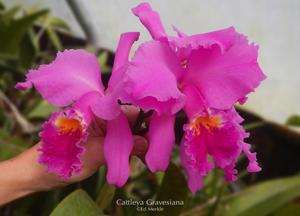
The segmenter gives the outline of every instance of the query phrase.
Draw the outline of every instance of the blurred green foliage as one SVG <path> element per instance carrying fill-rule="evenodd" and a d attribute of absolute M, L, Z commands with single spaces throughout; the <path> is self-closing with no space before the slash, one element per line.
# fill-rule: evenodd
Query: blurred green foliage
<path fill-rule="evenodd" d="M 290 201 L 299 196 L 300 192 L 300 175 L 296 175 L 296 176 L 274 180 L 269 181 L 252 186 L 242 191 L 235 196 L 230 197 L 227 199 L 225 199 L 226 209 L 219 212 L 219 215 L 230 216 L 238 215 L 249 216 L 255 215 L 258 216 L 262 216 L 267 215 L 282 207 Z"/>
<path fill-rule="evenodd" d="M 0 144 L 1 148 L 0 155 L 0 160 L 6 159 L 19 153 L 28 147 L 37 140 L 37 133 L 43 120 L 45 120 L 55 108 L 42 100 L 34 91 L 22 92 L 18 92 L 14 87 L 17 81 L 23 80 L 26 72 L 29 68 L 34 68 L 40 63 L 49 61 L 53 56 L 53 51 L 58 48 L 62 49 L 61 43 L 56 30 L 68 31 L 67 25 L 61 20 L 50 15 L 49 10 L 45 9 L 37 10 L 24 10 L 19 6 L 6 9 L 1 2 L 0 11 L 0 104 L 0 123 L 1 127 L 0 138 Z M 47 42 L 43 44 L 41 39 L 46 36 L 49 38 Z M 43 46 L 48 48 L 41 48 Z"/>
<path fill-rule="evenodd" d="M 75 191 L 74 191 L 59 204 L 50 215 L 51 216 L 57 216 L 76 215 L 95 216 L 99 216 L 104 215 L 100 208 L 99 207 L 89 196 L 86 192 L 80 189 L 79 189 Z"/>
<path fill-rule="evenodd" d="M 300 116 L 298 115 L 293 115 L 289 117 L 286 123 L 288 123 L 286 124 L 292 126 L 296 126 L 300 127 Z"/>
<path fill-rule="evenodd" d="M 100 168 L 99 172 L 82 182 L 58 190 L 33 195 L 15 202 L 0 209 L 0 214 L 21 216 L 40 215 L 63 216 L 67 215 L 78 216 L 101 215 L 132 216 L 138 215 L 194 216 L 207 215 L 246 216 L 250 215 L 261 216 L 265 215 L 276 216 L 300 215 L 299 197 L 300 193 L 300 180 L 299 175 L 275 180 L 270 180 L 249 186 L 243 179 L 251 176 L 244 170 L 240 170 L 240 177 L 238 181 L 231 184 L 224 182 L 221 170 L 215 170 L 205 178 L 204 187 L 201 191 L 192 195 L 187 188 L 185 177 L 179 164 L 179 148 L 175 146 L 171 164 L 165 173 L 151 174 L 140 159 L 133 157 L 131 161 L 131 176 L 127 184 L 122 188 L 116 188 L 105 183 L 105 167 Z M 0 1 L 0 130 L 0 160 L 4 160 L 19 154 L 39 140 L 37 134 L 42 124 L 56 108 L 41 99 L 35 91 L 20 92 L 13 89 L 16 82 L 23 80 L 27 70 L 52 60 L 57 50 L 62 50 L 66 47 L 58 32 L 69 33 L 70 28 L 61 20 L 52 16 L 48 9 L 26 11 L 18 6 L 6 9 Z M 142 201 L 151 200 L 162 201 L 166 200 L 183 201 L 184 205 L 160 205 L 152 207 L 162 207 L 164 211 L 137 211 L 137 205 L 116 205 L 117 199 Z M 106 75 L 110 73 L 111 69 L 109 52 L 103 51 L 98 53 L 98 59 L 101 65 L 102 71 Z M 250 131 L 265 124 L 261 121 L 249 124 L 244 127 Z M 289 125 L 300 125 L 299 116 L 293 116 L 287 121 Z M 145 203 L 142 207 L 148 207 Z"/>

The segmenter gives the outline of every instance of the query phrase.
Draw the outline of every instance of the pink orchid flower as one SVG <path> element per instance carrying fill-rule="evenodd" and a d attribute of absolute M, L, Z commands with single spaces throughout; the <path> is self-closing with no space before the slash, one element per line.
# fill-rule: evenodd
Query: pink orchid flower
<path fill-rule="evenodd" d="M 251 153 L 249 144 L 243 142 L 248 135 L 240 125 L 242 119 L 236 112 L 232 106 L 237 102 L 244 103 L 247 95 L 255 89 L 265 77 L 257 62 L 257 55 L 258 47 L 249 43 L 245 36 L 237 33 L 233 27 L 209 33 L 188 36 L 176 29 L 179 37 L 171 37 L 166 34 L 157 12 L 153 11 L 148 3 L 143 3 L 133 9 L 133 13 L 139 17 L 154 39 L 140 45 L 129 66 L 126 73 L 126 85 L 125 89 L 128 93 L 123 99 L 140 107 L 145 110 L 153 109 L 155 113 L 150 123 L 149 136 L 149 147 L 146 157 L 146 162 L 152 171 L 163 170 L 167 168 L 174 141 L 174 113 L 183 108 L 190 122 L 184 126 L 185 134 L 181 144 L 181 160 L 187 174 L 189 188 L 194 192 L 201 188 L 202 177 L 208 174 L 213 167 L 213 163 L 207 158 L 210 154 L 216 165 L 224 170 L 226 179 L 231 181 L 235 180 L 236 169 L 234 169 L 237 159 L 241 152 L 245 153 L 249 160 L 248 172 L 258 172 L 260 168 L 257 163 L 255 153 Z"/>
<path fill-rule="evenodd" d="M 42 141 L 40 150 L 41 154 L 39 160 L 40 164 L 45 164 L 47 167 L 49 172 L 55 173 L 62 177 L 66 180 L 74 173 L 78 173 L 81 169 L 82 163 L 81 165 L 80 156 L 84 153 L 85 149 L 81 144 L 87 140 L 88 134 L 87 130 L 88 124 L 83 115 L 81 111 L 71 108 L 67 108 L 67 109 L 53 113 L 49 120 L 44 123 L 42 127 L 43 129 L 39 134 Z"/>
<path fill-rule="evenodd" d="M 46 165 L 49 171 L 54 172 L 65 178 L 69 178 L 72 174 L 80 171 L 81 165 L 80 156 L 84 151 L 84 143 L 88 136 L 87 129 L 91 122 L 95 114 L 99 117 L 107 121 L 107 129 L 104 144 L 104 154 L 108 168 L 107 177 L 108 182 L 121 187 L 127 181 L 129 174 L 129 159 L 133 144 L 133 138 L 129 124 L 118 103 L 118 96 L 121 89 L 123 76 L 128 64 L 128 55 L 132 45 L 139 38 L 139 33 L 132 32 L 122 34 L 119 43 L 116 53 L 111 77 L 106 91 L 102 83 L 100 67 L 97 58 L 93 55 L 83 50 L 68 50 L 58 53 L 56 59 L 50 64 L 41 66 L 35 70 L 30 70 L 26 77 L 26 81 L 16 85 L 17 89 L 24 90 L 35 87 L 45 100 L 54 105 L 65 107 L 71 105 L 73 106 L 54 113 L 49 120 L 43 126 L 43 130 L 40 134 L 42 142 L 40 162 Z"/>

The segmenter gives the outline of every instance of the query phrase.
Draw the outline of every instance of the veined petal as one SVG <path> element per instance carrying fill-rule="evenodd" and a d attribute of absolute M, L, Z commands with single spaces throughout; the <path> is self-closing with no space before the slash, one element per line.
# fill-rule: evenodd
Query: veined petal
<path fill-rule="evenodd" d="M 186 85 L 181 89 L 182 91 L 182 93 L 184 93 L 186 97 L 186 102 L 184 108 L 184 110 L 186 114 L 189 119 L 193 119 L 195 114 L 197 114 L 203 111 L 207 107 L 203 97 L 197 88 L 193 85 Z"/>
<path fill-rule="evenodd" d="M 104 119 L 105 120 L 112 120 L 116 118 L 120 114 L 121 110 L 119 103 L 118 105 L 119 94 L 120 90 L 123 90 L 119 88 L 121 86 L 118 86 L 118 87 L 108 94 L 100 98 L 100 96 L 98 99 L 91 102 L 90 106 L 94 114 L 100 118 Z"/>
<path fill-rule="evenodd" d="M 128 58 L 130 50 L 134 42 L 138 40 L 139 36 L 139 32 L 128 32 L 126 33 L 121 34 L 119 42 L 118 47 L 115 54 L 114 65 L 112 70 L 112 74 L 109 81 L 108 86 L 109 89 L 111 89 L 119 83 L 123 77 L 125 70 L 126 72 L 126 67 L 123 67 L 128 64 Z"/>
<path fill-rule="evenodd" d="M 39 135 L 41 139 L 41 147 L 39 150 L 41 153 L 39 160 L 40 163 L 46 165 L 49 171 L 57 174 L 67 180 L 71 175 L 80 171 L 81 167 L 81 163 L 80 156 L 85 152 L 84 146 L 80 145 L 85 142 L 88 136 L 87 128 L 88 126 L 85 121 L 81 113 L 71 108 L 64 110 L 55 112 L 48 121 L 44 123 L 43 130 Z"/>
<path fill-rule="evenodd" d="M 129 176 L 130 170 L 129 164 L 130 154 L 132 150 L 133 146 L 133 137 L 126 117 L 123 113 L 119 113 L 121 114 L 116 118 L 107 122 L 107 131 L 104 142 L 104 155 L 106 160 L 108 172 L 107 170 L 107 181 L 111 184 L 121 187 L 125 184 Z"/>
<path fill-rule="evenodd" d="M 149 168 L 152 172 L 161 171 L 165 171 L 169 165 L 170 157 L 175 141 L 174 127 L 175 121 L 175 115 L 160 115 L 160 116 L 155 113 L 152 118 L 150 123 L 149 130 L 149 147 L 145 159 L 147 164 Z"/>
<path fill-rule="evenodd" d="M 223 109 L 230 109 L 236 102 L 241 101 L 245 96 L 256 88 L 265 77 L 258 64 L 257 59 L 257 45 L 249 44 L 245 36 L 236 33 L 233 43 L 226 51 L 222 52 L 219 46 L 212 46 L 208 48 L 201 47 L 196 50 L 193 50 L 190 55 L 186 65 L 187 72 L 182 83 L 183 86 L 192 84 L 197 88 L 210 108 Z"/>
<path fill-rule="evenodd" d="M 217 111 L 211 110 L 211 115 L 220 116 L 221 121 L 220 126 L 210 131 L 210 143 L 208 141 L 209 151 L 218 167 L 223 168 L 230 166 L 236 163 L 237 160 L 242 151 L 244 143 L 244 139 L 248 137 L 248 133 L 245 132 L 243 128 L 240 124 L 242 120 L 238 113 L 233 109 L 225 111 Z"/>
<path fill-rule="evenodd" d="M 185 151 L 185 156 L 186 154 L 189 159 L 189 165 L 191 169 L 196 170 L 198 171 L 200 176 L 206 176 L 214 167 L 213 163 L 208 159 L 209 154 L 207 142 L 208 142 L 210 137 L 209 137 L 207 133 L 199 132 L 202 134 L 195 134 L 193 130 L 194 129 L 189 126 L 191 125 L 185 125 L 184 127 L 185 135 L 184 133 L 184 138 L 182 143 L 183 147 L 182 147 Z"/>
<path fill-rule="evenodd" d="M 200 47 L 207 48 L 209 48 L 214 45 L 218 46 L 222 53 L 229 49 L 234 43 L 237 33 L 233 27 L 223 29 L 206 33 L 192 35 L 188 36 L 183 33 L 176 28 L 173 29 L 178 33 L 179 38 L 177 37 L 169 37 L 168 39 L 171 47 L 177 52 L 181 52 L 185 49 L 190 49 L 190 51 L 196 49 Z M 186 55 L 185 57 L 186 59 L 190 56 Z"/>
<path fill-rule="evenodd" d="M 207 156 L 210 155 L 218 168 L 224 169 L 225 179 L 228 181 L 233 181 L 237 179 L 236 175 L 238 171 L 234 168 L 239 156 L 243 151 L 249 160 L 249 164 L 247 168 L 249 172 L 257 172 L 261 170 L 256 160 L 256 153 L 251 153 L 249 144 L 244 143 L 244 139 L 248 137 L 248 135 L 240 124 L 243 120 L 233 108 L 229 110 L 223 110 L 207 109 L 202 112 L 195 113 L 193 119 L 191 119 L 189 123 L 184 126 L 185 134 L 185 142 L 182 143 L 190 162 L 190 166 L 197 170 L 203 176 L 207 175 L 212 167 L 207 160 Z"/>
<path fill-rule="evenodd" d="M 91 108 L 94 103 L 98 101 L 101 101 L 104 96 L 97 91 L 92 91 L 94 92 L 89 92 L 80 97 L 72 106 L 74 109 L 78 110 L 82 113 L 83 113 L 85 119 L 88 125 L 89 124 L 90 124 L 92 120 L 93 116 L 93 112 L 92 112 Z"/>
<path fill-rule="evenodd" d="M 257 172 L 261 171 L 261 167 L 259 166 L 257 162 L 256 153 L 252 153 L 250 150 L 251 146 L 250 144 L 244 143 L 243 146 L 243 153 L 245 154 L 249 161 L 249 163 L 247 167 L 247 171 L 250 172 Z"/>
<path fill-rule="evenodd" d="M 160 19 L 160 17 L 158 13 L 152 9 L 149 3 L 141 3 L 136 7 L 132 9 L 132 11 L 134 14 L 134 15 L 138 16 L 143 25 L 147 28 L 153 39 L 157 40 L 161 39 L 165 37 L 165 31 Z"/>
<path fill-rule="evenodd" d="M 56 106 L 66 106 L 78 99 L 83 95 L 91 91 L 97 91 L 103 94 L 103 87 L 100 75 L 100 67 L 97 58 L 93 55 L 83 50 L 66 50 L 63 52 L 58 52 L 56 59 L 50 64 L 41 66 L 35 70 L 30 70 L 26 77 L 26 81 L 22 83 L 17 83 L 16 88 L 23 90 L 30 88 L 33 86 L 37 89 L 44 99 Z"/>
<path fill-rule="evenodd" d="M 107 89 L 104 96 L 93 102 L 91 104 L 92 111 L 100 118 L 107 120 L 111 120 L 115 118 L 119 115 L 121 110 L 118 101 L 120 97 L 120 94 L 123 90 L 123 82 L 124 74 L 128 66 L 128 57 L 132 44 L 137 40 L 139 36 L 139 32 L 128 32 L 122 34 L 119 42 L 115 57 L 114 64 L 111 77 L 110 78 Z"/>
<path fill-rule="evenodd" d="M 183 72 L 180 63 L 177 59 L 176 55 L 171 51 L 167 45 L 158 41 L 151 41 L 145 43 L 140 46 L 132 60 L 127 70 L 125 80 L 125 87 L 124 87 L 126 94 L 122 98 L 123 101 L 132 103 L 140 107 L 145 110 L 149 110 L 154 109 L 158 114 L 165 113 L 175 113 L 182 108 L 185 101 L 185 96 L 181 93 L 177 87 L 177 83 L 176 76 Z"/>
<path fill-rule="evenodd" d="M 188 36 L 180 30 L 175 26 L 173 24 L 172 28 L 177 34 L 177 35 L 179 38 L 186 37 Z"/>
<path fill-rule="evenodd" d="M 233 182 L 237 180 L 237 170 L 235 168 L 235 163 L 233 163 L 225 167 L 224 168 L 224 176 L 225 180 L 229 182 Z"/>
<path fill-rule="evenodd" d="M 183 143 L 187 142 L 183 139 L 180 145 L 180 156 L 181 164 L 187 176 L 187 178 L 188 186 L 191 192 L 194 193 L 196 192 L 203 187 L 203 176 L 201 176 L 199 171 L 190 165 L 190 159 L 188 155 L 187 154 L 186 147 Z"/>

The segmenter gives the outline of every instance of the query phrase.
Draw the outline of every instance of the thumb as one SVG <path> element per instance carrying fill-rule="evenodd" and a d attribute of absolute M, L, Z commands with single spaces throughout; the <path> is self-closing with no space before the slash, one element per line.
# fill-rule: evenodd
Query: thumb
<path fill-rule="evenodd" d="M 135 135 L 134 138 L 134 145 L 132 153 L 132 155 L 135 155 L 141 158 L 142 159 L 143 159 L 148 148 L 148 142 L 146 138 L 142 136 Z"/>

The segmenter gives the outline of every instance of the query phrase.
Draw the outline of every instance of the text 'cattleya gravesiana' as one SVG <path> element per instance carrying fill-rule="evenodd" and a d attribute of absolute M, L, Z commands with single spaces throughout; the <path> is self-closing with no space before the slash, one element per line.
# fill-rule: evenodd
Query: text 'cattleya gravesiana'
<path fill-rule="evenodd" d="M 85 151 L 85 143 L 89 136 L 88 128 L 95 117 L 100 118 L 106 121 L 107 128 L 104 143 L 104 154 L 107 166 L 107 181 L 111 184 L 121 186 L 125 184 L 130 174 L 129 164 L 130 156 L 133 146 L 133 135 L 126 117 L 121 108 L 122 104 L 129 104 L 146 112 L 153 111 L 150 121 L 147 136 L 150 143 L 144 160 L 152 172 L 167 170 L 175 139 L 174 125 L 176 113 L 183 109 L 189 121 L 183 126 L 184 135 L 180 144 L 180 160 L 186 174 L 190 191 L 195 192 L 202 187 L 203 179 L 215 166 L 223 170 L 226 181 L 235 181 L 237 172 L 235 166 L 241 153 L 245 154 L 249 161 L 247 172 L 257 172 L 261 170 L 256 160 L 256 153 L 250 152 L 250 145 L 243 141 L 249 136 L 241 125 L 243 120 L 234 108 L 235 103 L 245 104 L 248 95 L 256 88 L 265 77 L 257 62 L 258 47 L 248 42 L 246 36 L 236 32 L 233 27 L 203 34 L 187 35 L 174 27 L 178 36 L 171 36 L 166 33 L 158 13 L 147 3 L 142 3 L 132 10 L 151 34 L 152 40 L 141 43 L 133 57 L 128 59 L 132 44 L 139 38 L 139 32 L 122 33 L 116 52 L 112 73 L 106 90 L 100 78 L 100 67 L 95 56 L 83 50 L 68 50 L 58 53 L 56 59 L 51 63 L 29 71 L 25 82 L 17 83 L 16 88 L 23 90 L 33 87 L 50 103 L 65 109 L 53 113 L 49 120 L 44 123 L 40 137 L 42 141 L 40 158 L 39 162 L 47 166 L 49 171 L 67 179 L 81 170 L 81 156 Z"/>

